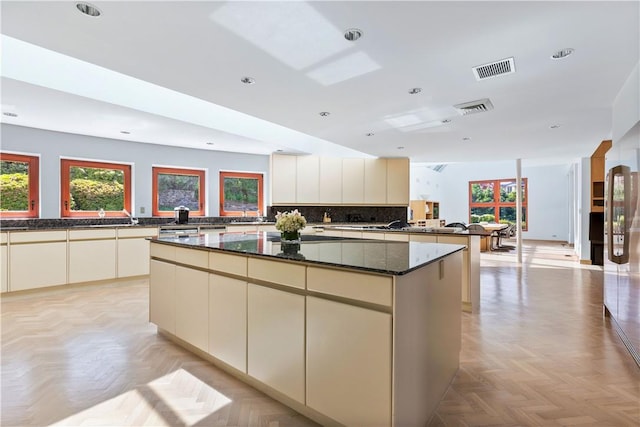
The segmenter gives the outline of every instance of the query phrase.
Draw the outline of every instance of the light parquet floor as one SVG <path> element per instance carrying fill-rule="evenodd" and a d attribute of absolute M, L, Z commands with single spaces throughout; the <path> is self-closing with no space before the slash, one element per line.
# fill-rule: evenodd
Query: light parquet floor
<path fill-rule="evenodd" d="M 315 424 L 156 334 L 155 327 L 148 323 L 148 283 L 144 280 L 124 282 L 7 296 L 2 298 L 1 426 L 95 426 L 309 426 Z M 488 253 L 482 255 L 482 300 L 479 314 L 463 314 L 463 338 L 460 371 L 440 404 L 429 426 L 548 426 L 571 425 L 606 426 L 640 426 L 640 371 L 602 314 L 601 268 L 579 265 L 566 246 L 542 242 L 525 245 L 522 267 L 516 263 L 514 253 Z"/>

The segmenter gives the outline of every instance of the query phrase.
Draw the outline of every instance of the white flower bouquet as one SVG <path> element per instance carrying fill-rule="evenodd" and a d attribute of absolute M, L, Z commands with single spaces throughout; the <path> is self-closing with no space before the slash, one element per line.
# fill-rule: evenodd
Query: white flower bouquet
<path fill-rule="evenodd" d="M 302 229 L 306 226 L 306 220 L 304 216 L 296 209 L 290 212 L 277 212 L 275 217 L 276 221 L 275 225 L 276 229 L 284 233 L 297 232 Z"/>

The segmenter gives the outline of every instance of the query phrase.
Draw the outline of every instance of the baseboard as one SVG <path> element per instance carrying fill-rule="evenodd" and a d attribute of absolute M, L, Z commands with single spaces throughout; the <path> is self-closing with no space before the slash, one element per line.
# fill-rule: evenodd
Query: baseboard
<path fill-rule="evenodd" d="M 592 263 L 593 262 L 589 259 L 581 259 L 580 262 L 580 264 L 587 265 L 591 265 Z"/>

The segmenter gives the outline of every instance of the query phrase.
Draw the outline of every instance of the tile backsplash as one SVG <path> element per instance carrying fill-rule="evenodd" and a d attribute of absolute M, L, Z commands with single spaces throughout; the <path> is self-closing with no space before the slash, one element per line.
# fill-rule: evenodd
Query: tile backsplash
<path fill-rule="evenodd" d="M 407 220 L 408 214 L 408 207 L 402 207 L 386 206 L 382 207 L 360 206 L 295 206 L 269 206 L 267 210 L 268 214 L 268 220 L 273 220 L 277 212 L 289 211 L 297 209 L 304 215 L 308 222 L 315 223 L 322 222 L 325 211 L 331 219 L 331 221 L 340 223 L 345 222 L 388 223 L 395 220 Z"/>

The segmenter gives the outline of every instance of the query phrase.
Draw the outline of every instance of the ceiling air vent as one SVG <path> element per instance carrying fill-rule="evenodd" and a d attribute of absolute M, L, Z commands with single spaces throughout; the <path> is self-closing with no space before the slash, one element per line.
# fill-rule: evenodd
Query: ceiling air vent
<path fill-rule="evenodd" d="M 509 58 L 482 65 L 471 68 L 475 77 L 478 81 L 502 75 L 513 73 L 515 72 L 515 66 L 513 57 Z"/>
<path fill-rule="evenodd" d="M 493 109 L 493 105 L 489 99 L 480 99 L 482 100 L 473 101 L 465 103 L 454 105 L 454 109 L 455 107 L 462 116 L 467 115 L 484 112 L 488 111 Z"/>

